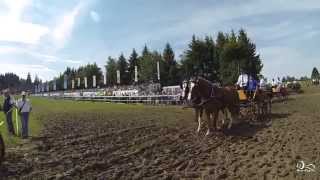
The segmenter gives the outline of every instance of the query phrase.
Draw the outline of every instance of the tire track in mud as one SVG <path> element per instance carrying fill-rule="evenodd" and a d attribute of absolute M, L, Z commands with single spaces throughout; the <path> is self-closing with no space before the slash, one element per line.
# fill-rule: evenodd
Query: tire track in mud
<path fill-rule="evenodd" d="M 111 121 L 98 121 L 94 120 L 88 121 L 75 119 L 59 120 L 51 123 L 46 126 L 40 139 L 35 140 L 36 147 L 32 148 L 32 153 L 9 153 L 8 162 L 6 162 L 5 177 L 22 179 L 35 178 L 61 179 L 180 179 L 293 179 L 299 176 L 295 173 L 295 164 L 299 159 L 303 159 L 303 151 L 310 150 L 312 144 L 320 146 L 316 139 L 320 136 L 314 131 L 320 124 L 317 120 L 311 121 L 315 126 L 310 133 L 310 123 L 306 124 L 305 120 L 300 120 L 303 116 L 296 117 L 292 115 L 288 118 L 274 121 L 273 126 L 261 128 L 253 126 L 235 127 L 236 134 L 224 134 L 220 132 L 211 137 L 206 137 L 202 134 L 197 135 L 193 126 L 170 127 L 148 120 L 141 120 L 136 122 L 124 121 L 119 121 L 118 124 Z M 312 149 L 313 156 L 310 156 L 310 152 L 306 152 L 306 157 L 319 159 L 319 148 Z M 63 136 L 52 136 L 58 134 Z"/>

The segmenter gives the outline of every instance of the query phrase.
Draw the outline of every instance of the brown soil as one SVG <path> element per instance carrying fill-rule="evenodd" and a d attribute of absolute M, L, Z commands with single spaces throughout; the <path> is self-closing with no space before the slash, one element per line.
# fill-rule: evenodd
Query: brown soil
<path fill-rule="evenodd" d="M 189 126 L 174 127 L 167 125 L 161 125 L 153 120 L 132 121 L 128 120 L 120 123 L 113 121 L 90 120 L 78 118 L 64 118 L 69 116 L 59 116 L 53 117 L 57 121 L 49 121 L 42 133 L 41 137 L 35 138 L 20 147 L 8 150 L 8 154 L 1 170 L 1 176 L 6 179 L 84 179 L 231 179 L 315 179 L 319 177 L 320 167 L 320 125 L 319 116 L 309 115 L 292 110 L 285 112 L 274 112 L 272 116 L 273 123 L 270 127 L 256 126 L 245 124 L 234 127 L 231 131 L 223 133 L 219 132 L 210 137 L 205 137 L 203 132 L 199 136 L 195 132 L 196 122 Z M 316 172 L 310 173 L 296 172 L 296 164 L 299 160 L 303 160 L 307 163 L 314 163 L 317 167 Z M 190 116 L 189 122 L 194 121 Z M 277 106 L 291 106 L 285 104 Z"/>

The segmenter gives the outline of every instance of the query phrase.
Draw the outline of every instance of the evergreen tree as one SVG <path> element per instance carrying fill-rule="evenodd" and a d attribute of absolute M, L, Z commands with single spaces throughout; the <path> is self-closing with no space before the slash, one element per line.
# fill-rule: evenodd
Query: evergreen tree
<path fill-rule="evenodd" d="M 142 52 L 142 55 L 139 60 L 139 69 L 140 67 L 139 76 L 139 81 L 144 82 L 148 82 L 156 80 L 154 79 L 156 71 L 156 61 L 154 61 L 154 57 L 153 57 L 152 53 L 150 53 L 147 47 L 148 46 L 145 46 Z"/>
<path fill-rule="evenodd" d="M 163 85 L 176 85 L 180 83 L 179 72 L 178 65 L 175 59 L 175 55 L 174 52 L 169 43 L 167 43 L 163 52 L 163 57 L 164 63 L 163 61 L 163 66 L 161 69 L 161 74 L 164 74 L 161 76 L 162 80 L 163 81 L 161 81 Z"/>
<path fill-rule="evenodd" d="M 129 69 L 128 67 L 129 75 L 129 83 L 133 83 L 134 82 L 135 74 L 135 66 L 138 66 L 139 62 L 138 64 L 138 55 L 135 50 L 134 48 L 130 56 L 129 61 Z M 139 66 L 138 69 L 139 71 Z"/>
<path fill-rule="evenodd" d="M 215 44 L 212 38 L 208 36 L 206 36 L 204 40 L 200 39 L 196 39 L 195 35 L 194 37 L 193 35 L 191 43 L 189 45 L 189 49 L 185 52 L 184 56 L 184 60 L 182 61 L 183 65 L 183 69 L 187 75 L 187 76 L 191 76 L 198 75 L 202 76 L 209 80 L 213 81 L 217 81 L 218 80 L 219 64 L 218 58 L 216 58 L 215 48 Z"/>
<path fill-rule="evenodd" d="M 117 67 L 120 72 L 120 80 L 121 84 L 128 84 L 129 82 L 128 64 L 123 54 L 121 54 L 119 58 L 117 63 Z"/>
<path fill-rule="evenodd" d="M 27 76 L 26 83 L 28 85 L 32 85 L 32 82 L 30 73 L 29 72 Z"/>
<path fill-rule="evenodd" d="M 96 63 L 92 63 L 94 64 L 89 64 L 86 66 L 85 67 L 86 75 L 88 79 L 88 86 L 89 88 L 93 87 L 93 75 L 97 76 L 96 77 L 96 82 L 98 86 L 98 82 L 101 82 L 102 74 L 101 68 L 98 67 Z"/>
<path fill-rule="evenodd" d="M 167 43 L 164 49 L 163 54 L 163 58 L 164 60 L 169 66 L 175 63 L 174 60 L 175 62 L 175 56 L 174 52 L 169 43 Z"/>
<path fill-rule="evenodd" d="M 116 73 L 117 69 L 117 65 L 116 60 L 111 57 L 108 57 L 107 66 L 106 64 L 107 76 L 107 84 L 110 85 L 115 85 L 117 82 L 117 77 Z"/>
<path fill-rule="evenodd" d="M 239 53 L 240 59 L 242 66 L 243 67 L 241 67 L 244 72 L 249 74 L 254 77 L 257 78 L 261 71 L 263 66 L 262 65 L 261 60 L 259 56 L 256 52 L 256 45 L 253 43 L 251 41 L 247 36 L 246 32 L 242 29 L 239 31 L 238 40 L 238 44 L 240 52 Z"/>
<path fill-rule="evenodd" d="M 145 45 L 142 52 L 142 56 L 146 56 L 150 55 L 150 52 L 147 46 L 148 45 Z"/>
<path fill-rule="evenodd" d="M 237 37 L 233 30 L 230 35 L 227 35 L 225 40 L 220 32 L 219 44 L 217 38 L 217 47 L 219 59 L 220 70 L 219 73 L 220 78 L 224 84 L 234 84 L 239 76 L 240 71 L 249 74 L 255 78 L 258 78 L 263 67 L 259 56 L 256 52 L 256 48 L 255 44 L 251 42 L 244 30 L 240 30 Z"/>
<path fill-rule="evenodd" d="M 237 40 L 237 38 L 234 32 L 232 30 L 231 35 L 227 35 L 226 42 L 225 41 L 223 48 L 221 53 L 220 51 L 220 73 L 220 77 L 222 84 L 227 85 L 234 84 L 238 78 L 241 65 L 241 63 L 239 59 L 239 48 Z"/>
<path fill-rule="evenodd" d="M 182 61 L 184 65 L 184 71 L 187 77 L 192 77 L 190 76 L 198 75 L 202 73 L 203 69 L 201 65 L 201 52 L 199 51 L 200 49 L 201 44 L 199 40 L 196 39 L 195 35 L 192 36 L 192 41 L 190 42 L 188 46 L 188 50 L 184 53 L 184 60 Z"/>
<path fill-rule="evenodd" d="M 208 36 L 205 37 L 205 38 L 203 50 L 204 52 L 203 66 L 204 70 L 203 69 L 204 74 L 203 74 L 205 78 L 212 81 L 216 81 L 218 80 L 218 76 L 219 64 L 218 60 L 215 55 L 216 47 L 215 49 L 215 44 L 212 38 Z"/>
<path fill-rule="evenodd" d="M 39 77 L 36 75 L 34 81 L 34 85 L 39 85 L 40 81 Z"/>
<path fill-rule="evenodd" d="M 320 78 L 319 73 L 316 67 L 314 67 L 312 71 L 311 78 L 312 79 L 319 79 Z"/>

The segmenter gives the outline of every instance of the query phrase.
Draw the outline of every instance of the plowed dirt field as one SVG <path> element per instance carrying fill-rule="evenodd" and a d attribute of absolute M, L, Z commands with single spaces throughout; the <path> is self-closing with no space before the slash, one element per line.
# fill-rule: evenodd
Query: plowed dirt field
<path fill-rule="evenodd" d="M 1 168 L 1 178 L 6 179 L 144 179 L 287 179 L 320 179 L 320 94 L 315 91 L 306 91 L 303 95 L 292 95 L 287 102 L 273 103 L 272 125 L 268 127 L 250 125 L 246 124 L 236 126 L 228 133 L 218 132 L 210 137 L 205 137 L 203 131 L 199 136 L 195 132 L 197 124 L 193 119 L 193 110 L 182 110 L 181 107 L 167 106 L 154 107 L 137 105 L 116 105 L 100 103 L 42 100 L 45 105 L 35 104 L 35 113 L 48 112 L 40 116 L 44 124 L 41 134 L 22 144 L 8 149 L 6 159 Z M 297 163 L 302 160 L 307 164 L 313 163 L 316 167 L 314 172 L 297 172 Z"/>

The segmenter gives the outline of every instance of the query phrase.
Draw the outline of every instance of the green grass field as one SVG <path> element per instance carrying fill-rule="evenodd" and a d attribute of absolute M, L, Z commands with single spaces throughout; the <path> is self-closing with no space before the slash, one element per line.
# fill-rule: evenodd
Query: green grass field
<path fill-rule="evenodd" d="M 116 104 L 96 102 L 82 102 L 62 100 L 57 100 L 41 98 L 36 98 L 34 97 L 30 99 L 33 107 L 33 111 L 31 114 L 29 122 L 30 136 L 38 136 L 41 130 L 41 128 L 47 120 L 54 121 L 52 117 L 56 117 L 60 119 L 72 117 L 73 118 L 82 118 L 86 117 L 90 122 L 90 119 L 102 119 L 104 118 L 99 118 L 99 114 L 107 115 L 111 119 L 123 121 L 128 119 L 133 120 L 147 119 L 145 118 L 153 119 L 156 121 L 162 122 L 164 124 L 176 123 L 178 118 L 183 119 L 188 118 L 193 113 L 189 110 L 182 110 L 181 107 L 173 106 L 161 106 L 161 108 L 154 106 L 135 105 L 127 104 Z M 13 136 L 8 136 L 6 124 L 1 127 L 1 132 L 5 140 L 6 146 L 14 146 L 20 143 L 20 138 Z M 0 112 L 0 117 L 1 121 L 4 120 L 4 114 Z M 3 102 L 2 98 L 0 101 Z M 19 122 L 21 127 L 20 120 Z"/>

